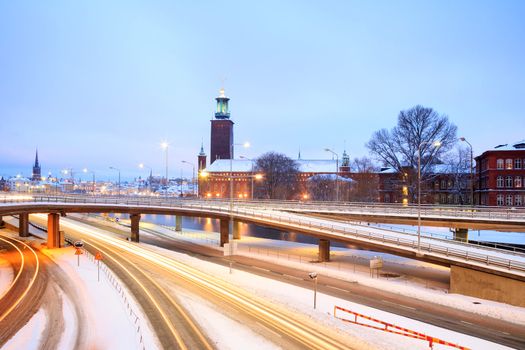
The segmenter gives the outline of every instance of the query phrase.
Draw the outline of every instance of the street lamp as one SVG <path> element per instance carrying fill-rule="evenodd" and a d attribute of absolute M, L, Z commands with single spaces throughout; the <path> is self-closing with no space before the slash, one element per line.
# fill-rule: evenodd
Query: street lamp
<path fill-rule="evenodd" d="M 339 172 L 338 159 L 338 154 L 332 150 L 328 148 L 323 149 L 327 152 L 329 152 L 336 156 L 336 201 L 339 201 L 339 183 L 338 178 L 339 178 L 338 174 Z"/>
<path fill-rule="evenodd" d="M 118 197 L 120 197 L 121 180 L 121 173 L 119 168 L 116 168 L 112 166 L 111 166 L 108 168 L 116 171 L 118 171 Z"/>
<path fill-rule="evenodd" d="M 168 190 L 168 186 L 169 182 L 168 177 L 168 151 L 169 145 L 167 141 L 163 141 L 162 143 L 161 141 L 161 148 L 165 150 L 165 171 L 166 181 L 165 196 L 167 200 Z"/>
<path fill-rule="evenodd" d="M 139 166 L 139 168 L 143 169 L 146 168 L 150 169 L 150 173 L 148 179 L 148 189 L 151 196 L 151 189 L 152 173 L 152 168 L 143 164 L 144 163 L 140 163 Z"/>
<path fill-rule="evenodd" d="M 467 141 L 465 137 L 460 137 L 459 140 L 467 143 L 470 148 L 470 186 L 471 198 L 470 205 L 473 206 L 474 204 L 474 190 L 473 171 L 473 148 L 470 142 Z"/>
<path fill-rule="evenodd" d="M 91 173 L 92 175 L 92 194 L 95 195 L 95 189 L 96 185 L 95 178 L 95 173 L 94 171 L 90 171 L 86 168 L 84 168 L 83 171 L 85 173 Z"/>
<path fill-rule="evenodd" d="M 441 142 L 437 141 L 433 142 L 429 141 L 423 141 L 425 142 L 421 142 L 418 146 L 418 208 L 418 229 L 417 233 L 418 237 L 418 253 L 420 252 L 421 230 L 421 176 L 421 146 L 427 144 L 432 144 L 436 147 L 440 147 L 441 146 Z"/>
<path fill-rule="evenodd" d="M 316 303 L 317 285 L 317 280 L 318 276 L 317 272 L 311 272 L 310 274 L 309 272 L 309 276 L 314 282 L 314 299 L 313 304 L 315 310 L 316 308 Z"/>
<path fill-rule="evenodd" d="M 193 163 L 183 160 L 181 162 L 189 165 L 192 166 L 192 190 L 194 196 L 195 194 L 195 165 Z M 181 180 L 182 182 L 182 179 Z"/>

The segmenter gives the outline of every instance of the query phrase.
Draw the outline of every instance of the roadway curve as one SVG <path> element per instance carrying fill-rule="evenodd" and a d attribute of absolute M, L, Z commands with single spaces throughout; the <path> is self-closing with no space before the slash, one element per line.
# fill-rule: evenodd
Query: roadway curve
<path fill-rule="evenodd" d="M 69 225 L 67 234 L 74 239 L 82 239 L 87 245 L 87 249 L 94 253 L 99 250 L 105 257 L 104 263 L 115 272 L 131 291 L 144 310 L 157 334 L 161 343 L 164 348 L 173 348 L 175 343 L 178 349 L 201 349 L 214 347 L 191 317 L 177 301 L 176 294 L 179 288 L 197 295 L 203 299 L 216 305 L 216 310 L 220 310 L 229 317 L 236 318 L 238 322 L 252 329 L 283 348 L 290 349 L 352 349 L 348 339 L 341 339 L 341 336 L 328 329 L 319 332 L 319 325 L 307 319 L 302 319 L 296 315 L 276 308 L 272 305 L 254 296 L 200 271 L 154 252 L 140 245 L 129 243 L 123 240 L 91 233 L 89 229 L 77 227 L 73 228 Z M 179 332 L 178 336 L 173 332 L 172 328 Z"/>
<path fill-rule="evenodd" d="M 515 348 L 525 348 L 525 327 L 496 319 L 479 315 L 440 305 L 405 297 L 359 284 L 325 276 L 319 276 L 318 287 L 320 292 L 353 302 L 396 314 L 447 329 Z M 234 267 L 240 270 L 270 278 L 305 288 L 311 288 L 311 280 L 305 276 L 304 272 L 281 265 L 242 256 L 233 256 Z M 154 235 L 145 235 L 141 236 L 141 242 L 154 245 L 174 251 L 190 254 L 201 259 L 227 266 L 230 260 L 223 258 L 222 252 L 212 248 L 164 236 L 153 230 L 140 228 L 145 231 Z M 103 224 L 74 218 L 87 224 L 120 234 L 124 237 L 128 234 L 126 230 L 120 230 Z"/>
<path fill-rule="evenodd" d="M 11 262 L 14 270 L 14 278 L 8 290 L 1 296 L 0 303 L 0 347 L 2 346 L 24 326 L 38 310 L 47 286 L 47 279 L 45 273 L 42 273 L 42 267 L 37 253 L 32 247 L 20 240 L 3 235 L 0 235 L 0 247 L 7 250 L 7 254 L 6 258 Z"/>

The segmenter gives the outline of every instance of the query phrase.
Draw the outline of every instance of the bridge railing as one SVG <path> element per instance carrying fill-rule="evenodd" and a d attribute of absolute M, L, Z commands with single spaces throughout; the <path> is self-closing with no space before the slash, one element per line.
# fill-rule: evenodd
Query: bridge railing
<path fill-rule="evenodd" d="M 415 217 L 418 213 L 418 207 L 414 205 L 389 204 L 381 203 L 355 202 L 286 201 L 266 200 L 237 200 L 233 201 L 236 206 L 251 207 L 268 210 L 279 210 L 313 212 L 346 213 L 354 213 L 382 215 L 410 216 Z M 164 205 L 168 206 L 178 203 L 188 204 L 193 203 L 203 203 L 221 205 L 229 205 L 230 201 L 222 199 L 204 199 L 167 197 L 135 196 L 124 196 L 118 197 L 114 196 L 86 195 L 67 195 L 55 196 L 38 194 L 31 196 L 8 196 L 0 197 L 0 202 L 35 201 L 60 201 L 89 203 L 87 202 L 112 204 L 119 203 L 133 205 L 145 204 L 150 205 Z M 525 222 L 525 208 L 515 207 L 459 206 L 421 205 L 420 210 L 423 218 L 451 218 L 493 220 L 512 220 Z"/>
<path fill-rule="evenodd" d="M 413 252 L 418 250 L 417 240 L 353 228 L 349 228 L 339 223 L 329 223 L 313 220 L 309 218 L 296 218 L 281 212 L 268 210 L 257 210 L 253 208 L 235 207 L 232 212 L 226 202 L 168 201 L 161 199 L 156 199 L 112 198 L 74 197 L 36 196 L 30 201 L 26 200 L 20 201 L 15 199 L 9 200 L 4 199 L 4 203 L 25 203 L 30 202 L 100 204 L 136 206 L 156 206 L 186 209 L 191 208 L 202 211 L 215 212 L 232 215 L 240 218 L 245 217 L 253 221 L 264 219 L 281 224 L 287 224 L 290 229 L 299 228 L 314 229 L 325 234 L 349 236 L 355 239 L 374 244 L 387 244 Z M 511 259 L 500 257 L 503 253 L 483 254 L 467 247 L 463 249 L 452 247 L 448 244 L 435 244 L 423 240 L 419 246 L 420 251 L 434 255 L 439 254 L 449 258 L 455 258 L 470 262 L 476 262 L 484 265 L 521 273 L 525 272 L 525 262 L 515 259 Z"/>

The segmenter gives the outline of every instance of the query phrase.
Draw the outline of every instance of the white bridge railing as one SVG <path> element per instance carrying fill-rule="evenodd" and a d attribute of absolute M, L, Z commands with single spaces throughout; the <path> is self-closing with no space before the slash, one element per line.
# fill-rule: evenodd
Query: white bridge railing
<path fill-rule="evenodd" d="M 240 219 L 244 218 L 251 221 L 270 224 L 274 223 L 292 230 L 315 232 L 326 236 L 345 241 L 345 238 L 366 243 L 392 247 L 412 253 L 418 252 L 417 239 L 412 236 L 400 237 L 400 235 L 379 233 L 377 227 L 370 231 L 351 227 L 340 222 L 325 220 L 320 220 L 307 217 L 294 216 L 274 210 L 263 210 L 259 207 L 236 205 L 231 212 L 227 201 L 168 200 L 155 198 L 132 198 L 124 197 L 118 198 L 112 197 L 70 196 L 66 197 L 44 196 L 34 196 L 34 198 L 21 200 L 4 198 L 2 202 L 15 204 L 46 203 L 54 203 L 67 207 L 75 204 L 129 206 L 134 206 L 148 208 L 171 208 L 191 212 L 210 212 L 235 216 Z M 489 268 L 525 276 L 525 258 L 519 258 L 506 251 L 493 249 L 484 251 L 482 247 L 457 242 L 452 243 L 425 237 L 420 243 L 419 252 L 431 257 L 472 264 L 477 264 Z M 5 205 L 0 205 L 0 209 Z"/>

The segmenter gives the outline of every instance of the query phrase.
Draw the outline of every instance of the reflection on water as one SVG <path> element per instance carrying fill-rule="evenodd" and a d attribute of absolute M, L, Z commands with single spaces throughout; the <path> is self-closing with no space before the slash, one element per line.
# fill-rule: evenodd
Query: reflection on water
<path fill-rule="evenodd" d="M 234 230 L 238 230 L 241 236 L 262 238 L 287 241 L 312 244 L 318 244 L 318 239 L 314 237 L 294 232 L 287 232 L 249 223 L 239 222 L 235 222 Z M 220 232 L 220 220 L 218 219 L 195 217 L 183 217 L 182 224 L 183 228 L 211 232 Z M 175 226 L 175 216 L 168 215 L 146 214 L 141 216 L 141 221 L 147 222 L 160 225 Z M 354 246 L 331 241 L 330 245 L 337 247 L 355 248 Z M 110 214 L 110 216 L 118 217 L 124 219 L 129 219 L 129 214 Z"/>

